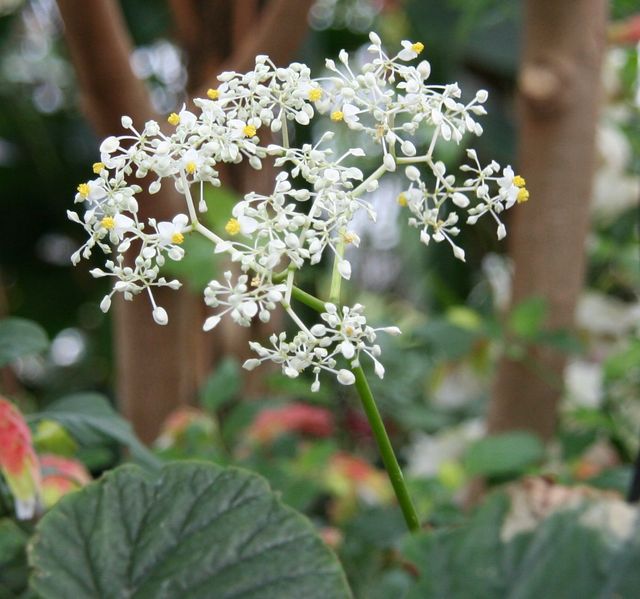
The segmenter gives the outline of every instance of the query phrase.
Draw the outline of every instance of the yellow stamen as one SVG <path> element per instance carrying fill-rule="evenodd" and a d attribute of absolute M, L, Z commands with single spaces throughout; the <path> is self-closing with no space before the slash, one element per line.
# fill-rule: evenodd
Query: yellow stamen
<path fill-rule="evenodd" d="M 109 216 L 106 216 L 101 220 L 101 224 L 105 229 L 110 230 L 114 228 L 115 224 L 114 218 Z"/>
<path fill-rule="evenodd" d="M 252 137 L 256 135 L 256 127 L 252 125 L 245 125 L 243 129 L 243 134 L 247 137 Z"/>
<path fill-rule="evenodd" d="M 225 231 L 231 235 L 235 235 L 239 233 L 241 228 L 238 220 L 234 218 L 231 218 L 227 223 L 225 226 Z"/>
<path fill-rule="evenodd" d="M 216 89 L 211 88 L 207 90 L 207 95 L 209 99 L 213 100 L 217 100 L 219 97 L 219 91 Z"/>
<path fill-rule="evenodd" d="M 187 163 L 185 169 L 188 174 L 193 174 L 196 170 L 197 167 L 195 162 L 192 161 Z"/>
<path fill-rule="evenodd" d="M 343 236 L 345 243 L 350 244 L 354 242 L 357 238 L 356 234 L 350 231 L 347 231 Z"/>
<path fill-rule="evenodd" d="M 92 169 L 95 175 L 96 174 L 100 174 L 105 167 L 104 163 L 100 162 L 97 162 L 93 164 Z"/>
<path fill-rule="evenodd" d="M 402 194 L 399 194 L 396 200 L 399 205 L 403 207 L 407 206 L 408 202 L 406 195 L 404 193 L 400 193 Z"/>
<path fill-rule="evenodd" d="M 167 120 L 171 125 L 176 126 L 180 123 L 180 117 L 179 115 L 175 113 L 171 113 L 167 119 Z"/>
<path fill-rule="evenodd" d="M 345 333 L 348 337 L 349 336 L 353 335 L 354 331 L 353 327 L 348 325 L 348 326 L 345 327 Z"/>
<path fill-rule="evenodd" d="M 323 93 L 322 89 L 318 88 L 312 88 L 308 93 L 308 99 L 313 102 L 319 101 L 322 97 Z"/>
<path fill-rule="evenodd" d="M 526 188 L 522 187 L 519 191 L 517 197 L 517 203 L 523 203 L 528 201 L 530 196 L 529 192 Z"/>
<path fill-rule="evenodd" d="M 420 54 L 424 49 L 424 44 L 420 42 L 416 42 L 411 45 L 411 49 L 418 54 Z"/>
<path fill-rule="evenodd" d="M 252 278 L 250 283 L 252 287 L 256 288 L 262 285 L 262 279 L 260 275 L 256 275 Z"/>
<path fill-rule="evenodd" d="M 82 183 L 78 185 L 77 190 L 80 195 L 83 199 L 87 198 L 90 192 L 89 185 L 86 183 Z"/>
<path fill-rule="evenodd" d="M 172 243 L 175 244 L 182 244 L 184 240 L 184 236 L 181 232 L 176 232 L 172 234 L 171 239 Z"/>
<path fill-rule="evenodd" d="M 521 176 L 520 175 L 516 175 L 513 179 L 513 184 L 518 187 L 521 188 L 525 187 L 526 183 L 525 179 Z"/>
<path fill-rule="evenodd" d="M 340 110 L 336 110 L 331 113 L 330 117 L 332 121 L 337 122 L 342 121 L 344 117 L 344 113 Z"/>

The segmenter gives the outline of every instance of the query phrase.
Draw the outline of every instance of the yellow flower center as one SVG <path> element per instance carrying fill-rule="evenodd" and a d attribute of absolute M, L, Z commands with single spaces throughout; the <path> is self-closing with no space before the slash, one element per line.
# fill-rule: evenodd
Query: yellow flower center
<path fill-rule="evenodd" d="M 396 200 L 399 205 L 403 207 L 407 206 L 408 201 L 406 196 L 404 193 L 400 193 L 402 194 L 399 194 Z"/>
<path fill-rule="evenodd" d="M 209 99 L 214 100 L 218 99 L 219 97 L 219 91 L 216 89 L 211 88 L 207 90 L 207 95 Z"/>
<path fill-rule="evenodd" d="M 530 196 L 529 192 L 526 188 L 522 187 L 519 191 L 517 197 L 517 203 L 523 203 L 528 201 Z"/>
<path fill-rule="evenodd" d="M 245 125 L 243 129 L 243 134 L 247 137 L 252 137 L 256 135 L 256 127 L 252 125 Z"/>
<path fill-rule="evenodd" d="M 411 49 L 418 54 L 420 54 L 424 49 L 424 44 L 420 42 L 416 42 L 411 45 Z"/>
<path fill-rule="evenodd" d="M 180 117 L 179 115 L 175 113 L 171 113 L 167 119 L 167 120 L 171 125 L 176 126 L 180 123 Z"/>
<path fill-rule="evenodd" d="M 332 121 L 337 122 L 342 121 L 344 117 L 344 113 L 340 110 L 336 110 L 331 113 L 330 117 Z"/>
<path fill-rule="evenodd" d="M 348 231 L 343 236 L 345 243 L 349 244 L 353 243 L 356 239 L 357 238 L 356 234 L 350 231 Z"/>
<path fill-rule="evenodd" d="M 318 88 L 312 88 L 308 93 L 308 98 L 310 101 L 315 102 L 321 99 L 323 93 L 322 89 Z"/>
<path fill-rule="evenodd" d="M 350 336 L 354 334 L 354 329 L 352 326 L 348 325 L 345 328 L 345 334 L 348 336 Z"/>
<path fill-rule="evenodd" d="M 77 190 L 81 197 L 85 199 L 88 197 L 90 191 L 89 186 L 87 183 L 82 183 L 78 185 Z"/>
<path fill-rule="evenodd" d="M 521 188 L 525 187 L 526 183 L 525 179 L 521 176 L 520 175 L 516 175 L 513 179 L 513 184 L 518 187 Z"/>
<path fill-rule="evenodd" d="M 181 232 L 176 232 L 171 236 L 171 240 L 173 244 L 182 244 L 184 240 L 184 236 Z"/>
<path fill-rule="evenodd" d="M 92 169 L 95 175 L 96 174 L 100 174 L 105 167 L 104 163 L 100 162 L 97 162 L 92 165 Z"/>
<path fill-rule="evenodd" d="M 188 174 L 193 174 L 196 170 L 197 167 L 195 162 L 192 161 L 187 163 L 185 168 Z"/>
<path fill-rule="evenodd" d="M 106 216 L 101 220 L 101 224 L 105 229 L 110 230 L 114 228 L 115 224 L 114 218 L 109 216 Z"/>
<path fill-rule="evenodd" d="M 225 230 L 228 234 L 233 235 L 235 235 L 239 233 L 241 228 L 238 220 L 234 218 L 231 218 L 227 223 L 225 226 Z"/>

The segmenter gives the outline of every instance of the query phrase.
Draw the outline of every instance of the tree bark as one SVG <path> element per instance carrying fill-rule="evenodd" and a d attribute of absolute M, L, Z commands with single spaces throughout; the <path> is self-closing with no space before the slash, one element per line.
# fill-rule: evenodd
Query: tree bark
<path fill-rule="evenodd" d="M 589 206 L 595 159 L 595 132 L 601 98 L 601 67 L 606 38 L 607 0 L 575 0 L 571 2 L 552 0 L 528 0 L 525 4 L 525 31 L 522 63 L 518 85 L 520 129 L 518 162 L 530 193 L 530 201 L 514 210 L 510 236 L 510 252 L 514 262 L 513 304 L 535 295 L 545 297 L 549 306 L 548 328 L 570 329 L 573 324 L 575 306 L 582 287 L 585 268 L 585 244 L 589 222 Z M 565 358 L 557 351 L 537 346 L 522 360 L 502 359 L 499 366 L 489 413 L 489 429 L 492 433 L 518 429 L 529 430 L 548 440 L 554 433 Z"/>
<path fill-rule="evenodd" d="M 146 442 L 153 440 L 166 416 L 179 405 L 189 403 L 197 386 L 196 369 L 193 362 L 194 347 L 200 327 L 193 317 L 200 299 L 183 290 L 158 289 L 154 294 L 158 303 L 166 309 L 170 318 L 168 326 L 160 327 L 153 321 L 147 297 L 136 297 L 133 302 L 116 301 L 113 325 L 117 376 L 116 392 L 120 410 L 130 419 L 137 434 Z M 129 63 L 132 43 L 118 5 L 114 0 L 57 0 L 65 29 L 65 35 L 79 83 L 84 111 L 97 133 L 103 137 L 121 131 L 120 116 L 126 114 L 139 123 L 156 117 L 145 84 L 134 76 Z M 140 215 L 143 220 L 152 215 L 160 220 L 170 219 L 182 208 L 182 201 L 170 184 L 152 198 L 142 193 L 140 199 Z"/>

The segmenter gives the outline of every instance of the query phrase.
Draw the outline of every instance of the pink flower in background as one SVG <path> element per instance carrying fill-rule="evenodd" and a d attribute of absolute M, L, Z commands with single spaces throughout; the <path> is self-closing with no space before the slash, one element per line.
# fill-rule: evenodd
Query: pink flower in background
<path fill-rule="evenodd" d="M 292 403 L 282 407 L 262 410 L 257 416 L 249 430 L 249 437 L 259 443 L 268 443 L 284 433 L 291 432 L 303 434 L 315 437 L 329 437 L 333 432 L 334 428 L 333 417 L 327 409 L 300 403 Z"/>
<path fill-rule="evenodd" d="M 52 454 L 44 454 L 40 456 L 40 463 L 42 475 L 42 497 L 45 508 L 50 508 L 63 496 L 84 486 L 92 481 L 91 476 L 84 465 L 80 461 Z"/>
<path fill-rule="evenodd" d="M 156 447 L 160 449 L 165 449 L 176 446 L 183 442 L 188 434 L 189 430 L 195 428 L 208 437 L 215 439 L 217 434 L 218 426 L 216 420 L 204 411 L 190 407 L 177 409 L 168 416 L 163 424 L 160 434 L 155 443 Z"/>
<path fill-rule="evenodd" d="M 0 396 L 0 471 L 4 476 L 14 498 L 16 515 L 18 519 L 29 519 L 33 517 L 40 503 L 41 482 L 40 471 L 37 457 L 33 448 L 30 431 L 22 415 L 15 406 Z"/>

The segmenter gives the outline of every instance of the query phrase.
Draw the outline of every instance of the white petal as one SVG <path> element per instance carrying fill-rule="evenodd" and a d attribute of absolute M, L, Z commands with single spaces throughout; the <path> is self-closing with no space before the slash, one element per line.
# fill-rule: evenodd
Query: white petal
<path fill-rule="evenodd" d="M 260 360 L 253 358 L 245 361 L 243 365 L 243 368 L 249 371 L 251 371 L 261 364 Z"/>
<path fill-rule="evenodd" d="M 209 331 L 216 327 L 219 322 L 220 322 L 221 318 L 218 316 L 212 316 L 208 318 L 207 318 L 204 323 L 203 328 L 204 331 Z"/>
<path fill-rule="evenodd" d="M 352 385 L 355 381 L 355 375 L 351 371 L 344 369 L 340 369 L 337 375 L 337 379 L 341 384 L 346 385 Z"/>
<path fill-rule="evenodd" d="M 354 357 L 355 353 L 355 346 L 351 342 L 347 341 L 343 341 L 340 345 L 340 350 L 342 354 L 346 359 L 350 359 Z"/>
<path fill-rule="evenodd" d="M 165 309 L 159 306 L 157 306 L 153 311 L 153 318 L 156 323 L 165 326 L 168 322 L 168 317 L 167 313 Z"/>
<path fill-rule="evenodd" d="M 388 171 L 392 172 L 396 170 L 396 164 L 395 160 L 391 154 L 388 153 L 384 155 L 383 163 L 385 167 Z"/>
<path fill-rule="evenodd" d="M 345 260 L 341 260 L 338 265 L 338 270 L 340 274 L 344 279 L 349 280 L 351 276 L 351 265 L 349 261 Z"/>
<path fill-rule="evenodd" d="M 258 305 L 255 301 L 249 300 L 251 301 L 246 301 L 241 304 L 239 308 L 241 312 L 245 315 L 250 318 L 254 317 L 258 311 Z"/>
<path fill-rule="evenodd" d="M 397 336 L 403 333 L 401 331 L 398 327 L 392 326 L 389 327 L 385 327 L 381 329 L 384 332 L 393 336 Z"/>

